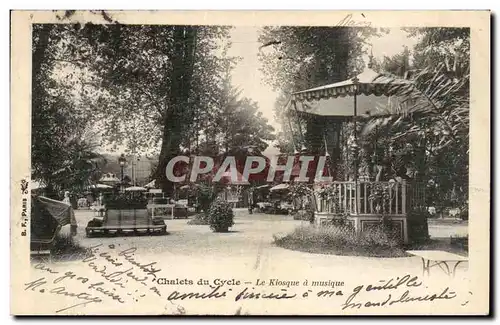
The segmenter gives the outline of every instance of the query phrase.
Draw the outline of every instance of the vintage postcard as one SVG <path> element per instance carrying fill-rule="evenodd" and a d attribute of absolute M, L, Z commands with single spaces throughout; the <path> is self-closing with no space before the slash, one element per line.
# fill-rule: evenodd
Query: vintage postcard
<path fill-rule="evenodd" d="M 11 11 L 11 313 L 15 315 L 488 315 L 490 311 L 490 11 L 74 11 Z"/>

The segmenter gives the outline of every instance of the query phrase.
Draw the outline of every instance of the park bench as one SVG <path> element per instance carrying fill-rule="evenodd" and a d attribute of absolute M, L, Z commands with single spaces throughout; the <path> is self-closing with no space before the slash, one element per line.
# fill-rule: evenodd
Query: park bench
<path fill-rule="evenodd" d="M 91 237 L 95 235 L 120 235 L 128 233 L 138 234 L 142 233 L 149 234 L 166 234 L 166 229 L 167 227 L 163 220 L 149 216 L 147 209 L 111 210 L 106 211 L 101 225 L 97 225 L 94 223 L 89 223 L 86 229 L 86 233 L 87 237 Z"/>

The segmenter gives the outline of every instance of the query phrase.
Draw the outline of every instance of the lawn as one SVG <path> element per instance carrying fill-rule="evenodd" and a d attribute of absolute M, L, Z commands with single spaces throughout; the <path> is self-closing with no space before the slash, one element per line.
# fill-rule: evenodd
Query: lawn
<path fill-rule="evenodd" d="M 312 253 L 345 256 L 386 257 L 388 258 L 409 257 L 406 250 L 440 250 L 458 254 L 464 256 L 468 255 L 467 237 L 459 236 L 454 236 L 450 238 L 431 238 L 425 242 L 413 243 L 404 245 L 394 238 L 380 230 L 374 230 L 368 233 L 363 233 L 359 235 L 355 235 L 351 232 L 343 231 L 337 227 L 317 227 L 309 225 L 298 227 L 291 232 L 283 236 L 275 236 L 274 241 L 275 245 L 282 248 L 298 251 Z"/>

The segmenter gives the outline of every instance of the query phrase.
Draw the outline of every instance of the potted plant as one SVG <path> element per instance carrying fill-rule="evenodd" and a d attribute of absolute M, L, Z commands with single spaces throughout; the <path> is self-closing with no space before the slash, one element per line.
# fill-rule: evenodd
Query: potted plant
<path fill-rule="evenodd" d="M 208 214 L 208 219 L 210 228 L 215 232 L 228 232 L 229 228 L 234 225 L 234 214 L 231 205 L 227 201 L 220 199 L 216 199 L 213 203 L 210 208 Z"/>

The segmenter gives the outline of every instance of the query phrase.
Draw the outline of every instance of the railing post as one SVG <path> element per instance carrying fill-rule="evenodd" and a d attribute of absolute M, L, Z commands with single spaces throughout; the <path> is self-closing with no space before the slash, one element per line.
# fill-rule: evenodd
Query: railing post
<path fill-rule="evenodd" d="M 314 211 L 318 212 L 318 200 L 317 196 L 319 196 L 315 194 L 318 194 L 314 192 L 314 189 L 311 194 L 310 200 L 313 205 L 314 205 L 313 207 Z"/>
<path fill-rule="evenodd" d="M 342 183 L 343 191 L 344 200 L 343 201 L 343 213 L 349 212 L 347 210 L 347 183 Z"/>
<path fill-rule="evenodd" d="M 338 183 L 340 184 L 336 185 L 338 190 L 339 207 L 339 211 L 336 213 L 341 213 L 343 212 L 342 197 L 342 183 Z"/>
<path fill-rule="evenodd" d="M 402 180 L 402 212 L 405 216 L 406 214 L 406 199 L 407 187 L 406 180 Z"/>
<path fill-rule="evenodd" d="M 360 193 L 360 183 L 358 182 L 356 182 L 355 197 L 356 202 L 355 205 L 355 214 L 358 215 L 359 215 L 361 203 L 360 200 L 361 191 Z"/>

